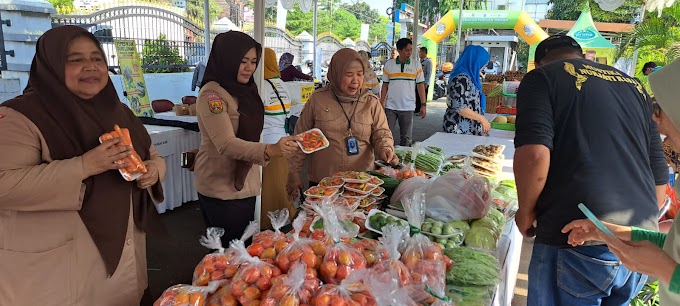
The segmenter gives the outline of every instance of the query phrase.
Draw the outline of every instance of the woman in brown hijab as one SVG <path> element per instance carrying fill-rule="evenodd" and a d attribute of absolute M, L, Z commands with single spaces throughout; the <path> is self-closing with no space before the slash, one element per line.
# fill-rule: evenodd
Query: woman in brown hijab
<path fill-rule="evenodd" d="M 232 31 L 216 35 L 208 62 L 197 102 L 197 114 L 201 137 L 201 142 L 195 165 L 195 179 L 203 216 L 207 227 L 224 227 L 226 234 L 221 238 L 225 246 L 228 242 L 241 236 L 250 221 L 254 219 L 256 200 L 261 191 L 260 168 L 272 158 L 289 155 L 300 150 L 295 141 L 302 139 L 293 136 L 283 137 L 275 144 L 259 143 L 264 123 L 264 106 L 253 78 L 253 74 L 260 60 L 262 51 L 261 45 L 245 33 Z"/>
<path fill-rule="evenodd" d="M 2 104 L 0 110 L 0 232 L 0 304 L 8 305 L 138 305 L 147 284 L 145 231 L 150 230 L 156 212 L 152 202 L 163 201 L 161 182 L 165 174 L 165 163 L 157 154 L 143 125 L 120 100 L 108 76 L 104 52 L 94 36 L 82 28 L 74 26 L 62 26 L 46 32 L 38 41 L 29 77 L 29 85 L 23 95 Z M 129 129 L 134 148 L 145 162 L 148 173 L 131 183 L 123 179 L 117 169 L 122 167 L 113 162 L 129 155 L 130 148 L 115 146 L 121 140 L 115 139 L 99 143 L 98 136 L 113 129 L 114 123 Z"/>
<path fill-rule="evenodd" d="M 394 152 L 394 144 L 392 134 L 388 126 L 386 116 L 378 98 L 363 87 L 365 66 L 359 54 L 351 49 L 345 48 L 336 52 L 332 58 L 328 73 L 330 84 L 314 92 L 306 104 L 295 127 L 295 133 L 299 134 L 313 128 L 320 128 L 329 141 L 330 147 L 311 154 L 308 177 L 311 185 L 315 185 L 322 179 L 338 171 L 354 170 L 359 171 L 373 170 L 375 157 L 394 164 L 399 161 Z M 301 171 L 306 155 L 297 154 L 289 158 L 289 170 L 288 193 L 295 198 L 302 186 Z"/>

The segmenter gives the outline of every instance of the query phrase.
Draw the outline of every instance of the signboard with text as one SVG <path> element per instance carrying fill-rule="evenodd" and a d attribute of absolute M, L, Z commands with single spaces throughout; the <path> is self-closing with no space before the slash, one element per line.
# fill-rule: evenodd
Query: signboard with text
<path fill-rule="evenodd" d="M 114 44 L 116 48 L 121 74 L 127 99 L 129 100 L 129 107 L 136 116 L 153 117 L 154 113 L 149 100 L 148 93 L 144 78 L 141 59 L 137 50 L 134 40 L 114 40 Z"/>

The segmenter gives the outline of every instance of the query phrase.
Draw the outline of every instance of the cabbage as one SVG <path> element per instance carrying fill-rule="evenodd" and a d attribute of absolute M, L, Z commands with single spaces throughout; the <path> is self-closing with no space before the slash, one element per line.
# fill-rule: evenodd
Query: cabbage
<path fill-rule="evenodd" d="M 494 251 L 496 250 L 496 246 L 498 238 L 492 230 L 488 228 L 479 226 L 474 226 L 474 223 L 470 230 L 469 230 L 465 239 L 465 245 L 471 247 Z"/>
<path fill-rule="evenodd" d="M 467 221 L 459 220 L 455 220 L 457 221 L 452 221 L 447 224 L 449 224 L 454 228 L 462 231 L 464 236 L 470 229 L 470 225 Z"/>
<path fill-rule="evenodd" d="M 488 216 L 483 217 L 483 218 L 476 220 L 471 223 L 471 228 L 480 227 L 489 229 L 497 238 L 500 237 L 502 230 L 498 223 Z"/>
<path fill-rule="evenodd" d="M 486 217 L 490 218 L 491 219 L 496 223 L 498 228 L 502 231 L 503 228 L 506 222 L 506 219 L 504 214 L 498 210 L 496 209 L 490 209 Z"/>

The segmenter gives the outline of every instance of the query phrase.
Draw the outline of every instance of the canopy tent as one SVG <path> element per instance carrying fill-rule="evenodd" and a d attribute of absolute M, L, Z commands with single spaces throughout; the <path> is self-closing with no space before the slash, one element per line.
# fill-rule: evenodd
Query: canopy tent
<path fill-rule="evenodd" d="M 216 30 L 221 33 L 222 32 L 232 31 L 233 30 L 238 31 L 241 29 L 233 23 L 228 17 L 224 17 L 213 23 L 212 27 Z"/>
<path fill-rule="evenodd" d="M 593 60 L 609 65 L 613 65 L 617 47 L 608 40 L 602 36 L 595 26 L 591 13 L 589 5 L 586 6 L 571 30 L 566 34 L 575 39 L 581 46 L 585 54 Z"/>

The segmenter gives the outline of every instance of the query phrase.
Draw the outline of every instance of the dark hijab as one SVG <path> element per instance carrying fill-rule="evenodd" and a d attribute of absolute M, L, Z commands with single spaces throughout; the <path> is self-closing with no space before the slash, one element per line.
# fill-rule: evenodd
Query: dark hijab
<path fill-rule="evenodd" d="M 244 32 L 230 31 L 225 33 L 218 34 L 215 38 L 202 82 L 202 86 L 211 81 L 216 82 L 231 95 L 237 98 L 239 117 L 239 124 L 235 136 L 242 140 L 259 143 L 264 123 L 264 106 L 257 87 L 252 76 L 247 84 L 242 84 L 237 81 L 238 72 L 243 58 L 250 49 L 255 48 L 257 56 L 258 64 L 262 54 L 262 48 L 260 44 Z M 253 163 L 237 159 L 236 164 L 234 186 L 236 190 L 242 190 L 248 173 L 252 167 Z"/>
<path fill-rule="evenodd" d="M 3 104 L 23 114 L 37 126 L 45 140 L 52 159 L 56 161 L 69 159 L 80 156 L 99 145 L 98 137 L 104 133 L 112 131 L 114 124 L 129 129 L 134 148 L 143 160 L 149 160 L 151 141 L 149 135 L 141 122 L 119 99 L 116 91 L 110 79 L 104 89 L 91 99 L 87 100 L 78 97 L 66 87 L 65 78 L 66 55 L 69 43 L 79 37 L 85 37 L 93 41 L 104 55 L 104 53 L 95 37 L 84 29 L 76 26 L 60 26 L 44 33 L 37 42 L 36 53 L 31 66 L 29 84 L 22 95 Z M 118 266 L 125 242 L 130 210 L 130 199 L 132 198 L 134 222 L 141 229 L 146 231 L 157 214 L 147 191 L 138 188 L 134 182 L 125 181 L 117 170 L 112 170 L 87 178 L 83 182 L 86 187 L 82 207 L 79 211 L 80 216 L 102 257 L 108 273 L 113 274 Z"/>

